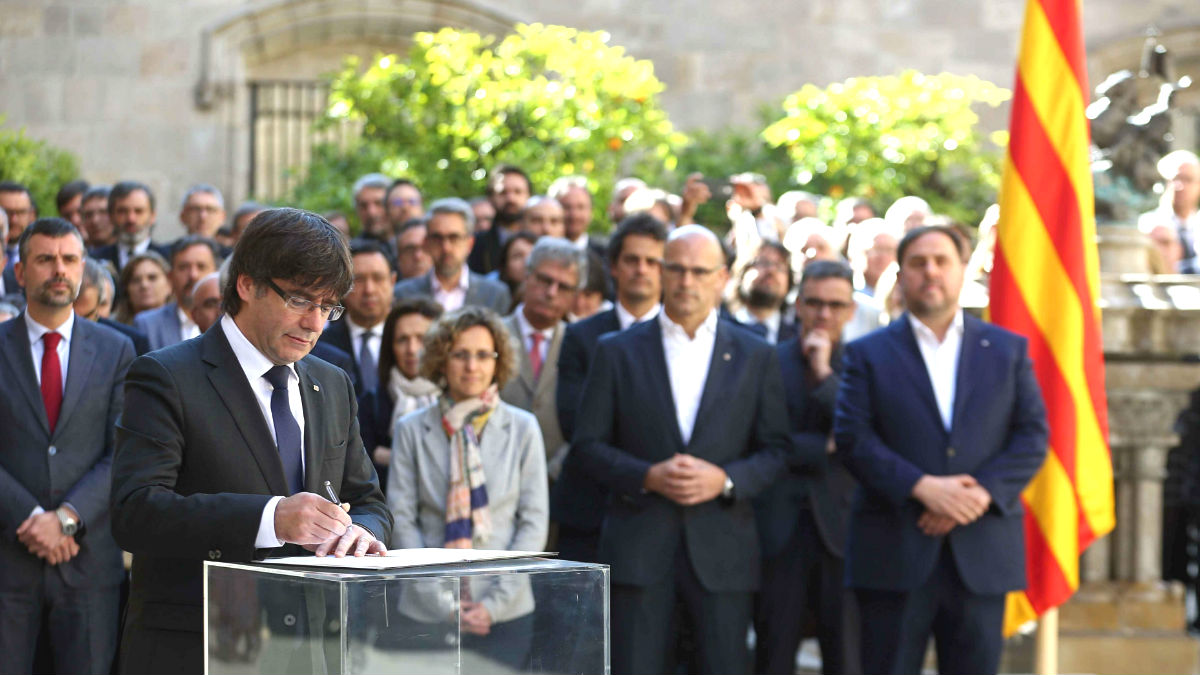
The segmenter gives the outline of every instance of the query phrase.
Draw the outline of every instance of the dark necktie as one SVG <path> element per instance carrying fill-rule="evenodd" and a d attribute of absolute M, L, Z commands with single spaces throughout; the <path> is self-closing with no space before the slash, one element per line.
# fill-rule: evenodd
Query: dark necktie
<path fill-rule="evenodd" d="M 54 331 L 43 334 L 44 350 L 41 363 L 41 392 L 47 416 L 50 433 L 54 432 L 61 408 L 62 398 L 62 376 L 61 365 L 57 350 L 62 336 Z"/>
<path fill-rule="evenodd" d="M 288 366 L 278 365 L 270 369 L 264 376 L 273 386 L 271 401 L 271 411 L 278 449 L 289 489 L 289 494 L 296 494 L 303 491 L 303 469 L 301 459 L 301 436 L 300 427 L 291 412 L 288 393 L 289 370 Z"/>
<path fill-rule="evenodd" d="M 377 384 L 377 366 L 376 361 L 369 347 L 369 342 L 373 335 L 372 331 L 365 331 L 361 336 L 361 341 L 359 363 L 360 378 L 362 391 L 369 391 L 375 389 Z"/>

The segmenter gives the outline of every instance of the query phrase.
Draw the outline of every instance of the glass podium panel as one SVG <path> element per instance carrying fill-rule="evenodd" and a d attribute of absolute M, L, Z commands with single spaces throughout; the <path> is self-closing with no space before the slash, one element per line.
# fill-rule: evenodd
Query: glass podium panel
<path fill-rule="evenodd" d="M 209 674 L 294 673 L 330 674 L 371 673 L 550 673 L 607 674 L 609 670 L 609 576 L 607 566 L 541 558 L 519 559 L 374 571 L 210 562 L 205 563 L 205 669 Z"/>

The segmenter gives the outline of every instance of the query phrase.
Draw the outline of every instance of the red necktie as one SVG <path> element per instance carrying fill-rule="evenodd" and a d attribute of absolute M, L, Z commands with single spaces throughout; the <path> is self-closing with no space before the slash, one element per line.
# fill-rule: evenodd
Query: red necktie
<path fill-rule="evenodd" d="M 53 435 L 60 411 L 62 400 L 62 381 L 61 366 L 57 349 L 62 336 L 55 332 L 49 332 L 43 335 L 44 349 L 41 365 L 41 391 L 50 431 Z"/>
<path fill-rule="evenodd" d="M 544 338 L 540 332 L 536 331 L 531 334 L 532 344 L 532 348 L 530 352 L 530 359 L 535 381 L 540 377 L 540 372 L 542 367 L 541 344 Z"/>

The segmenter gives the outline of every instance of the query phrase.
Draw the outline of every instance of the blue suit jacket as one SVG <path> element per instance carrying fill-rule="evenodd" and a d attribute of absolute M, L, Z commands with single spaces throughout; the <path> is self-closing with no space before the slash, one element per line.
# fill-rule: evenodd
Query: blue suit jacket
<path fill-rule="evenodd" d="M 120 551 L 111 534 L 109 508 L 110 473 L 114 448 L 114 425 L 123 402 L 123 378 L 135 355 L 128 338 L 76 316 L 71 337 L 61 411 L 55 429 L 50 433 L 39 384 L 34 369 L 24 313 L 0 325 L 0 429 L 4 435 L 0 453 L 0 571 L 0 590 L 24 589 L 41 583 L 48 566 L 18 542 L 15 531 L 37 505 L 48 511 L 68 501 L 81 515 L 80 553 L 66 563 L 53 567 L 68 586 L 86 588 L 117 585 L 124 574 Z"/>
<path fill-rule="evenodd" d="M 1000 593 L 1025 587 L 1023 523 L 1020 493 L 1045 459 L 1048 433 L 1045 411 L 1024 338 L 966 315 L 950 431 L 942 423 L 928 374 L 907 316 L 846 346 L 843 379 L 835 414 L 836 445 L 860 484 L 852 510 L 847 547 L 847 581 L 852 587 L 899 591 L 912 590 L 924 582 L 935 567 L 943 539 L 923 535 L 915 525 L 924 508 L 910 493 L 921 475 L 970 474 L 991 494 L 992 507 L 974 523 L 956 527 L 945 537 L 964 583 L 973 593 Z"/>
<path fill-rule="evenodd" d="M 178 313 L 179 308 L 176 300 L 157 308 L 141 312 L 134 317 L 133 328 L 145 334 L 148 340 L 150 352 L 178 343 L 182 341 L 182 328 Z"/>
<path fill-rule="evenodd" d="M 659 582 L 673 565 L 678 548 L 684 546 L 700 583 L 710 592 L 756 590 L 760 577 L 760 551 L 750 499 L 781 475 L 790 452 L 776 350 L 758 338 L 726 321 L 718 321 L 713 354 L 690 441 L 685 445 L 678 426 L 663 347 L 660 320 L 652 320 L 600 339 L 584 388 L 580 409 L 588 412 L 576 420 L 574 447 L 567 460 L 611 490 L 599 545 L 599 560 L 611 565 L 613 583 L 644 586 Z M 716 499 L 686 508 L 642 488 L 649 467 L 678 453 L 687 453 L 722 467 L 736 485 L 732 504 Z"/>
<path fill-rule="evenodd" d="M 567 326 L 559 352 L 556 400 L 559 422 L 564 438 L 571 439 L 574 433 L 576 413 L 579 409 L 583 387 L 600 336 L 621 330 L 615 309 L 611 309 Z M 603 519 L 608 490 L 595 479 L 579 471 L 579 464 L 565 462 L 558 480 L 551 487 L 551 520 L 583 532 L 598 533 Z"/>

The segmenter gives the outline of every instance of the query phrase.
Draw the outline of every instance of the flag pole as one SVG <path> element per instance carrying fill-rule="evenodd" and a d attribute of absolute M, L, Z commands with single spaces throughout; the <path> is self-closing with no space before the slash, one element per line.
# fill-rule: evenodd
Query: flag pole
<path fill-rule="evenodd" d="M 1045 611 L 1038 620 L 1035 642 L 1034 673 L 1038 675 L 1057 675 L 1058 669 L 1058 635 L 1059 631 L 1058 608 L 1054 607 Z"/>

